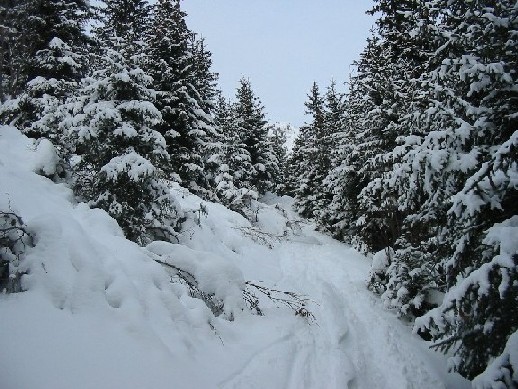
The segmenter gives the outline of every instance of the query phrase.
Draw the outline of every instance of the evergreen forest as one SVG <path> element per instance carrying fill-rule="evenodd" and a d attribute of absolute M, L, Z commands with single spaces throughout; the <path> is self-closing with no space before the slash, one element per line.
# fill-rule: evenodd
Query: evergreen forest
<path fill-rule="evenodd" d="M 518 2 L 511 0 L 375 0 L 370 13 L 376 21 L 346 84 L 346 92 L 332 80 L 329 85 L 309 84 L 305 107 L 308 120 L 301 128 L 292 150 L 287 150 L 285 128 L 268 122 L 266 110 L 248 78 L 241 78 L 233 99 L 225 98 L 218 85 L 218 75 L 213 71 L 211 53 L 203 37 L 188 28 L 181 0 L 104 0 L 104 6 L 94 6 L 87 0 L 0 0 L 0 124 L 15 127 L 35 142 L 50 142 L 57 152 L 57 168 L 40 174 L 71 189 L 75 200 L 103 210 L 117 222 L 126 238 L 143 247 L 155 241 L 178 243 L 187 218 L 171 191 L 175 184 L 206 201 L 218 203 L 252 221 L 258 219 L 252 203 L 268 193 L 293 197 L 296 213 L 314 222 L 320 231 L 372 258 L 372 266 L 364 286 L 436 351 L 448 355 L 451 369 L 471 381 L 482 374 L 491 385 L 478 388 L 518 388 L 518 362 L 514 348 L 518 345 L 518 97 Z M 0 209 L 0 261 L 15 272 L 19 257 L 14 248 L 27 236 L 22 220 L 10 209 Z M 5 232 L 15 227 L 25 233 L 14 240 Z M 20 285 L 10 284 L 11 292 L 19 291 Z"/>

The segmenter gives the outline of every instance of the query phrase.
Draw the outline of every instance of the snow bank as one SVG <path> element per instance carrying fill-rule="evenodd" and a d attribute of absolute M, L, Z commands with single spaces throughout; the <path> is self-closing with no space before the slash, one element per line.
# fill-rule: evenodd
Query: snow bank
<path fill-rule="evenodd" d="M 191 249 L 187 246 L 165 242 L 153 242 L 146 247 L 152 253 L 160 257 L 160 260 L 179 269 L 192 275 L 201 291 L 206 294 L 212 295 L 223 303 L 223 309 L 226 317 L 231 318 L 245 310 L 242 293 L 245 286 L 245 281 L 240 270 L 221 257 L 212 253 Z"/>
<path fill-rule="evenodd" d="M 71 190 L 35 173 L 53 174 L 58 160 L 54 148 L 48 140 L 32 141 L 12 127 L 0 127 L 0 181 L 2 185 L 0 209 L 17 212 L 35 238 L 34 247 L 28 249 L 18 269 L 25 274 L 21 278 L 23 293 L 0 295 L 0 375 L 3 388 L 169 387 L 171 382 L 187 375 L 178 371 L 191 371 L 195 364 L 178 362 L 200 345 L 207 347 L 221 342 L 214 333 L 225 320 L 216 318 L 204 302 L 191 297 L 188 287 L 171 279 L 171 273 L 154 259 L 159 256 L 194 274 L 203 290 L 213 294 L 225 304 L 225 314 L 234 315 L 243 309 L 242 292 L 244 281 L 241 272 L 219 256 L 194 250 L 182 245 L 157 242 L 145 249 L 125 239 L 119 226 L 105 211 L 74 203 Z M 235 222 L 233 214 L 228 223 Z M 123 367 L 123 371 L 117 371 L 118 365 Z"/>
<path fill-rule="evenodd" d="M 29 139 L 25 137 L 21 137 L 17 129 L 9 126 L 0 126 L 0 149 L 2 153 L 0 161 L 1 166 L 14 170 L 20 169 L 26 171 L 30 171 L 50 176 L 56 173 L 56 168 L 58 161 L 56 150 L 53 144 L 48 140 L 44 138 L 37 140 Z"/>

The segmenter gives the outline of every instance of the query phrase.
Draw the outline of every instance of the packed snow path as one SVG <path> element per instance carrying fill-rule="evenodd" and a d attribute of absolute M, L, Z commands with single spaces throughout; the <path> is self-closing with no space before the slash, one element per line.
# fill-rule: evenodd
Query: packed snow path
<path fill-rule="evenodd" d="M 316 319 L 312 324 L 301 320 L 282 330 L 273 324 L 261 330 L 262 343 L 234 372 L 219 383 L 218 388 L 366 388 L 400 389 L 405 388 L 447 388 L 469 387 L 465 381 L 453 376 L 445 377 L 441 359 L 426 350 L 426 345 L 410 333 L 410 329 L 388 312 L 383 309 L 379 300 L 366 289 L 365 282 L 369 268 L 369 260 L 345 245 L 315 231 L 307 224 L 301 234 L 294 240 L 281 243 L 260 259 L 262 266 L 269 268 L 265 273 L 276 276 L 275 287 L 302 291 L 314 301 L 311 307 Z"/>

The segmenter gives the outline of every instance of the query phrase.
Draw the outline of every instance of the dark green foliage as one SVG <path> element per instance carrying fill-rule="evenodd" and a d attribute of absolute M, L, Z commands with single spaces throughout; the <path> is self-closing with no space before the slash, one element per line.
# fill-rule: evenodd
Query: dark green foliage
<path fill-rule="evenodd" d="M 336 236 L 366 251 L 390 253 L 386 261 L 373 267 L 368 286 L 381 295 L 386 304 L 408 319 L 418 319 L 420 333 L 435 340 L 438 348 L 451 352 L 454 369 L 470 379 L 483 372 L 494 357 L 498 357 L 499 369 L 509 365 L 510 375 L 501 381 L 512 387 L 518 367 L 504 357 L 506 344 L 516 329 L 516 257 L 518 172 L 516 151 L 518 144 L 517 121 L 518 16 L 515 2 L 452 1 L 446 0 L 414 1 L 377 0 L 371 13 L 378 17 L 374 31 L 356 66 L 344 105 L 334 110 L 342 115 L 318 115 L 317 104 L 311 104 L 313 124 L 302 129 L 288 168 L 294 178 L 288 188 L 296 194 L 299 210 L 306 216 L 317 216 L 319 223 Z M 330 164 L 318 159 L 319 133 L 319 116 L 324 116 L 334 131 Z M 319 188 L 320 175 L 306 164 L 315 159 L 328 167 L 323 188 Z M 328 96 L 326 110 L 332 112 L 333 99 Z M 480 382 L 496 379 L 489 372 Z"/>
<path fill-rule="evenodd" d="M 326 168 L 322 165 L 328 163 L 328 151 L 322 149 L 326 132 L 325 123 L 324 100 L 320 93 L 318 85 L 314 83 L 308 96 L 308 99 L 305 104 L 306 108 L 306 114 L 311 117 L 311 121 L 300 128 L 299 141 L 295 143 L 293 153 L 289 163 L 293 165 L 293 172 L 296 176 L 296 182 L 294 191 L 295 195 L 295 205 L 298 211 L 302 216 L 310 218 L 315 217 L 318 210 L 317 197 L 322 191 L 322 182 L 321 171 Z"/>
<path fill-rule="evenodd" d="M 336 86 L 334 82 L 328 88 L 325 95 L 321 95 L 318 85 L 314 82 L 306 104 L 306 112 L 311 118 L 311 122 L 301 127 L 299 137 L 295 143 L 294 149 L 288 163 L 288 171 L 291 176 L 293 191 L 296 200 L 295 204 L 300 214 L 306 217 L 313 217 L 318 218 L 322 225 L 328 227 L 334 223 L 330 220 L 335 217 L 330 211 L 329 206 L 333 197 L 333 189 L 326 180 L 335 160 L 337 133 L 343 129 L 344 123 L 344 115 L 343 96 L 336 91 Z"/>
<path fill-rule="evenodd" d="M 278 162 L 274 153 L 272 144 L 268 136 L 268 128 L 263 106 L 260 101 L 255 95 L 249 81 L 243 78 L 240 83 L 236 93 L 236 100 L 232 107 L 233 120 L 235 121 L 237 142 L 241 144 L 250 156 L 250 162 L 253 170 L 247 172 L 242 169 L 242 176 L 246 177 L 251 187 L 250 189 L 256 190 L 259 194 L 263 194 L 267 191 L 274 189 L 275 183 L 275 178 L 278 173 Z"/>
<path fill-rule="evenodd" d="M 40 119 L 52 114 L 67 97 L 71 96 L 79 81 L 85 73 L 88 61 L 86 53 L 91 40 L 82 29 L 90 15 L 88 2 L 81 0 L 55 0 L 49 1 L 27 0 L 20 3 L 11 13 L 14 13 L 10 28 L 11 36 L 5 45 L 9 54 L 2 72 L 10 70 L 11 74 L 8 84 L 12 100 L 6 102 L 0 111 L 0 118 L 3 123 L 10 123 L 22 129 L 28 136 L 36 138 L 43 136 L 50 138 L 59 143 L 58 139 L 62 138 L 57 132 L 57 128 L 49 122 L 37 123 Z"/>
<path fill-rule="evenodd" d="M 150 24 L 151 5 L 145 0 L 104 0 L 105 6 L 101 8 L 101 15 L 100 20 L 103 25 L 96 30 L 97 35 L 106 45 L 110 45 L 110 41 L 117 40 L 125 42 L 125 49 L 128 54 L 141 54 Z"/>
<path fill-rule="evenodd" d="M 153 86 L 157 93 L 156 104 L 163 118 L 156 128 L 166 139 L 171 160 L 169 173 L 171 179 L 178 180 L 184 186 L 203 197 L 209 197 L 209 183 L 204 173 L 206 157 L 204 152 L 216 136 L 212 125 L 211 110 L 215 93 L 214 84 L 216 77 L 210 70 L 210 53 L 206 50 L 202 41 L 195 40 L 193 33 L 188 29 L 185 20 L 186 14 L 181 10 L 179 0 L 160 0 L 154 8 L 149 38 L 148 56 L 145 67 L 153 78 Z"/>
<path fill-rule="evenodd" d="M 33 237 L 26 226 L 23 221 L 16 213 L 10 210 L 8 211 L 0 211 L 0 293 L 13 293 L 22 291 L 21 276 L 25 273 L 22 269 L 21 263 L 28 248 L 33 246 Z"/>
<path fill-rule="evenodd" d="M 286 174 L 287 163 L 286 132 L 291 131 L 290 126 L 284 127 L 277 125 L 270 126 L 270 132 L 269 136 L 272 144 L 273 153 L 278 163 L 278 173 L 273 177 L 274 181 L 274 185 L 273 192 L 281 195 L 286 193 Z"/>

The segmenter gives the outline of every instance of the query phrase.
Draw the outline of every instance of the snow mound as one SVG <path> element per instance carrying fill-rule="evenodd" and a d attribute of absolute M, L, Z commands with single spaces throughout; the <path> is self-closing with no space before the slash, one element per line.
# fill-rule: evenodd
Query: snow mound
<path fill-rule="evenodd" d="M 186 273 L 193 278 L 190 282 L 195 282 L 202 292 L 222 302 L 222 308 L 229 319 L 245 309 L 243 298 L 243 290 L 245 286 L 245 281 L 241 272 L 236 266 L 231 265 L 228 261 L 221 257 L 212 253 L 195 250 L 183 245 L 159 241 L 148 244 L 147 248 L 150 252 L 160 257 L 160 261 L 167 265 Z"/>
<path fill-rule="evenodd" d="M 22 137 L 17 129 L 9 126 L 0 126 L 0 149 L 2 153 L 0 161 L 0 166 L 14 170 L 18 169 L 40 173 L 46 176 L 51 176 L 56 173 L 58 158 L 54 145 L 47 139 L 43 138 L 36 140 Z"/>

